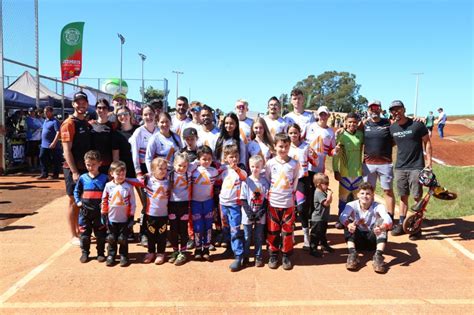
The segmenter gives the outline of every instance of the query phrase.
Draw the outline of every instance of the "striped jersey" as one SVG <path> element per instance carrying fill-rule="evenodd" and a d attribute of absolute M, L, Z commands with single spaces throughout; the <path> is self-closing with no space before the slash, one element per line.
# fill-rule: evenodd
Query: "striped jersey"
<path fill-rule="evenodd" d="M 145 161 L 148 172 L 151 172 L 151 163 L 154 158 L 159 157 L 166 159 L 169 163 L 168 164 L 169 170 L 173 164 L 174 158 L 175 153 L 180 151 L 182 144 L 180 137 L 176 134 L 171 133 L 170 137 L 165 136 L 159 132 L 151 137 L 148 143 L 145 156 Z"/>
<path fill-rule="evenodd" d="M 289 208 L 295 206 L 295 193 L 298 181 L 301 176 L 300 163 L 296 160 L 291 158 L 288 162 L 281 163 L 275 158 L 273 158 L 267 162 L 265 168 L 265 175 L 270 184 L 269 195 L 268 199 L 271 206 L 281 208 Z"/>
<path fill-rule="evenodd" d="M 325 166 L 326 156 L 332 156 L 336 145 L 335 136 L 333 129 L 329 127 L 325 128 L 320 127 L 318 123 L 317 122 L 310 124 L 306 138 L 310 145 L 310 149 L 311 153 L 309 157 L 309 170 L 316 173 L 320 172 L 325 174 Z"/>
<path fill-rule="evenodd" d="M 136 203 L 135 202 L 135 197 L 133 187 L 130 183 L 124 182 L 121 184 L 117 184 L 113 181 L 109 181 L 105 186 L 102 196 L 102 208 L 101 210 L 102 214 L 108 214 L 108 218 L 110 222 L 117 223 L 124 223 L 128 221 L 129 217 L 133 216 L 135 212 Z"/>
<path fill-rule="evenodd" d="M 170 189 L 169 182 L 167 178 L 160 180 L 152 176 L 147 176 L 145 190 L 147 198 L 147 204 L 146 211 L 147 215 L 159 217 L 168 216 L 168 211 L 169 189 Z"/>
<path fill-rule="evenodd" d="M 245 181 L 247 177 L 247 173 L 243 170 L 237 167 L 236 169 L 231 168 L 229 165 L 225 164 L 220 167 L 222 172 L 219 177 L 222 182 L 219 198 L 221 205 L 231 206 L 233 205 L 240 204 L 240 199 L 241 187 L 242 181 Z"/>
<path fill-rule="evenodd" d="M 300 145 L 297 147 L 292 143 L 291 142 L 290 149 L 288 155 L 293 159 L 298 161 L 300 164 L 302 177 L 305 177 L 309 175 L 308 172 L 308 156 L 309 144 L 305 141 L 301 141 Z"/>
<path fill-rule="evenodd" d="M 74 195 L 75 203 L 77 204 L 80 202 L 87 206 L 95 209 L 100 210 L 100 207 L 102 199 L 102 194 L 106 185 L 108 181 L 108 176 L 104 174 L 100 174 L 95 177 L 91 177 L 88 172 L 80 176 L 76 184 L 74 191 Z"/>
<path fill-rule="evenodd" d="M 171 188 L 170 191 L 170 201 L 174 201 L 178 202 L 191 200 L 192 189 L 192 185 L 191 172 L 189 171 L 185 173 L 180 173 L 172 170 L 169 176 L 169 180 Z"/>
<path fill-rule="evenodd" d="M 192 201 L 205 201 L 209 200 L 213 198 L 214 190 L 214 184 L 218 176 L 218 172 L 215 168 L 211 167 L 206 168 L 202 166 L 198 166 L 192 173 L 191 177 L 192 181 Z"/>
<path fill-rule="evenodd" d="M 131 145 L 132 154 L 132 158 L 136 174 L 141 174 L 141 169 L 140 164 L 145 164 L 145 156 L 148 143 L 150 138 L 160 130 L 156 128 L 151 132 L 148 131 L 145 126 L 141 126 L 136 129 L 132 136 L 130 137 L 129 142 Z"/>

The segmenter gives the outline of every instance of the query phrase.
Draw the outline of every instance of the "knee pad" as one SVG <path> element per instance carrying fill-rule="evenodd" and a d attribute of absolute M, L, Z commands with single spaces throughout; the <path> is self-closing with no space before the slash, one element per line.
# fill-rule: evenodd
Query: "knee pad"
<path fill-rule="evenodd" d="M 90 236 L 82 235 L 80 237 L 81 244 L 84 246 L 90 246 L 91 239 Z"/>
<path fill-rule="evenodd" d="M 124 234 L 120 234 L 117 241 L 119 245 L 121 245 L 122 246 L 127 244 L 127 238 Z"/>
<path fill-rule="evenodd" d="M 114 246 L 116 244 L 116 240 L 113 235 L 114 234 L 108 234 L 106 238 L 106 239 L 109 244 L 109 245 Z"/>

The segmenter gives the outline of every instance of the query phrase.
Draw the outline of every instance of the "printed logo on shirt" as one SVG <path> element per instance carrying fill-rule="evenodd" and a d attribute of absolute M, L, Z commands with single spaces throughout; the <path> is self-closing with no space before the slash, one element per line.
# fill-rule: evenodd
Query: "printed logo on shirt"
<path fill-rule="evenodd" d="M 122 196 L 118 190 L 113 197 L 111 201 L 111 204 L 114 205 L 121 206 L 125 205 L 125 203 L 122 197 Z"/>
<path fill-rule="evenodd" d="M 280 189 L 285 190 L 290 189 L 290 184 L 287 177 L 284 173 L 285 172 L 281 172 L 279 176 L 274 185 L 274 187 Z"/>
<path fill-rule="evenodd" d="M 200 175 L 196 178 L 195 182 L 196 184 L 207 185 L 211 185 L 211 182 L 208 176 L 204 173 L 200 173 Z"/>
<path fill-rule="evenodd" d="M 404 130 L 406 131 L 395 132 L 393 135 L 394 137 L 403 138 L 407 136 L 408 135 L 413 133 L 413 130 Z"/>
<path fill-rule="evenodd" d="M 174 187 L 178 188 L 179 187 L 187 187 L 188 183 L 187 185 L 186 179 L 181 176 L 177 176 L 174 185 Z"/>
<path fill-rule="evenodd" d="M 163 188 L 162 186 L 158 188 L 152 197 L 153 199 L 157 199 L 162 200 L 167 199 L 167 192 L 164 187 Z"/>

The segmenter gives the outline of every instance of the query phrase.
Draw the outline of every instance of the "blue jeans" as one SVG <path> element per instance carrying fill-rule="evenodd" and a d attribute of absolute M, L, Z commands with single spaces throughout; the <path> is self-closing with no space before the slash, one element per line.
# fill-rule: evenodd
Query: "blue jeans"
<path fill-rule="evenodd" d="M 248 258 L 250 255 L 250 245 L 252 240 L 252 236 L 254 237 L 255 257 L 260 259 L 262 256 L 262 248 L 264 240 L 264 232 L 265 224 L 260 224 L 256 223 L 254 224 L 244 225 L 244 234 L 245 244 L 244 253 L 244 257 Z"/>
<path fill-rule="evenodd" d="M 445 126 L 445 124 L 438 124 L 438 133 L 440 137 L 440 138 L 444 138 L 444 130 L 443 130 Z"/>
<path fill-rule="evenodd" d="M 236 257 L 241 257 L 243 254 L 243 234 L 240 228 L 241 223 L 242 219 L 241 212 L 241 205 L 235 205 L 229 206 L 221 205 L 223 215 L 224 215 L 230 227 L 231 245 L 233 252 Z"/>

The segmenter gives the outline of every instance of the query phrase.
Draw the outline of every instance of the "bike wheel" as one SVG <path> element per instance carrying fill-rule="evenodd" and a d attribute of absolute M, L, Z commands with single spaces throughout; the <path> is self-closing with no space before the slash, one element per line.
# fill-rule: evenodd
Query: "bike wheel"
<path fill-rule="evenodd" d="M 422 221 L 423 218 L 421 213 L 417 213 L 410 215 L 404 220 L 403 225 L 403 229 L 406 233 L 411 235 L 414 234 L 418 233 L 421 229 L 421 225 Z"/>

